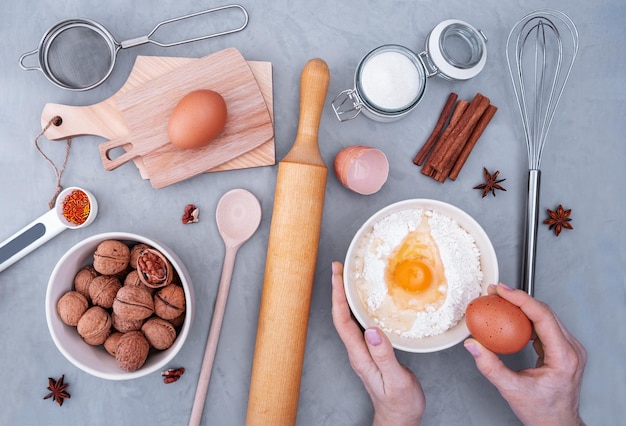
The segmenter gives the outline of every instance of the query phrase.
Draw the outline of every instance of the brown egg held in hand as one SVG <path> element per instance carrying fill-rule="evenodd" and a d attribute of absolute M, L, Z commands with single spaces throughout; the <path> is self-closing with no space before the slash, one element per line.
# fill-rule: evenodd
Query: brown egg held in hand
<path fill-rule="evenodd" d="M 493 352 L 500 354 L 511 354 L 519 351 L 530 341 L 532 330 L 531 322 L 521 309 L 498 295 L 485 295 L 472 300 L 466 308 L 466 320 L 467 326 L 472 336 L 485 347 Z"/>
<path fill-rule="evenodd" d="M 200 148 L 207 145 L 220 134 L 226 125 L 227 117 L 227 108 L 224 98 L 217 92 L 210 90 L 197 90 L 189 93 L 182 98 L 173 110 L 168 123 L 168 135 L 171 143 L 175 146 L 182 149 L 191 149 Z"/>

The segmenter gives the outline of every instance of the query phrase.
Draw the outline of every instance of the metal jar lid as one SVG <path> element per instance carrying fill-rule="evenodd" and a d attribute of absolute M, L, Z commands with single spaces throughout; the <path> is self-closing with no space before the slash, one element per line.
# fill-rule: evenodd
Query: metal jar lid
<path fill-rule="evenodd" d="M 476 29 L 465 21 L 452 19 L 441 22 L 429 33 L 426 42 L 426 50 L 419 55 L 430 70 L 429 76 L 436 75 L 449 80 L 460 81 L 471 79 L 480 73 L 485 65 L 487 57 L 486 37 L 482 31 Z"/>

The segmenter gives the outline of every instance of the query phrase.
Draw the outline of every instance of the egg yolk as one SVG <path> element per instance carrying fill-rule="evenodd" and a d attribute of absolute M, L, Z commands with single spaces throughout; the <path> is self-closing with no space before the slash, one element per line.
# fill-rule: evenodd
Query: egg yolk
<path fill-rule="evenodd" d="M 419 259 L 408 259 L 400 262 L 396 267 L 393 275 L 397 284 L 403 289 L 409 292 L 418 292 L 427 289 L 430 285 L 432 281 L 432 272 L 429 266 L 423 261 Z"/>
<path fill-rule="evenodd" d="M 415 231 L 410 232 L 392 252 L 388 258 L 385 273 L 385 280 L 389 295 L 397 307 L 417 311 L 423 311 L 427 309 L 437 309 L 444 303 L 447 291 L 447 282 L 445 276 L 445 271 L 436 242 L 431 234 L 427 219 L 425 216 Z"/>

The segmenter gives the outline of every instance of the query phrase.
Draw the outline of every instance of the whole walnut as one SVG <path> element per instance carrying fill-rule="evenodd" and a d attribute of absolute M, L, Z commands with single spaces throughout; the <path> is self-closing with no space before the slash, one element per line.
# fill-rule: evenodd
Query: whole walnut
<path fill-rule="evenodd" d="M 132 372 L 137 370 L 143 366 L 147 358 L 149 352 L 150 346 L 144 335 L 139 331 L 132 331 L 122 335 L 119 340 L 115 350 L 115 357 L 118 366 L 125 371 Z"/>
<path fill-rule="evenodd" d="M 129 264 L 131 268 L 136 269 L 137 267 L 137 260 L 143 250 L 147 249 L 151 249 L 152 247 L 146 244 L 142 243 L 139 243 L 132 247 L 130 251 L 130 260 Z"/>
<path fill-rule="evenodd" d="M 154 307 L 156 315 L 164 319 L 169 320 L 179 317 L 185 310 L 185 296 L 183 288 L 174 284 L 170 284 L 158 291 L 154 297 Z"/>
<path fill-rule="evenodd" d="M 122 318 L 114 312 L 111 315 L 112 323 L 112 327 L 119 332 L 126 333 L 126 332 L 140 330 L 144 322 L 144 319 L 135 320 Z"/>
<path fill-rule="evenodd" d="M 81 317 L 77 325 L 77 331 L 86 343 L 97 346 L 103 344 L 110 333 L 111 325 L 111 318 L 108 312 L 100 306 L 93 306 L 86 311 Z"/>
<path fill-rule="evenodd" d="M 89 265 L 84 267 L 75 275 L 74 280 L 74 289 L 90 300 L 89 292 L 89 288 L 90 284 L 94 278 L 98 276 L 98 274 L 92 266 Z"/>
<path fill-rule="evenodd" d="M 142 320 L 151 316 L 154 312 L 154 302 L 152 296 L 148 290 L 140 287 L 130 287 L 124 286 L 118 291 L 112 306 L 114 313 L 121 318 L 127 320 Z"/>
<path fill-rule="evenodd" d="M 164 350 L 170 347 L 176 339 L 176 332 L 173 325 L 169 322 L 163 319 L 156 317 L 152 317 L 145 322 L 141 328 L 141 330 L 152 347 L 159 350 Z"/>
<path fill-rule="evenodd" d="M 120 241 L 114 240 L 105 240 L 98 245 L 94 254 L 93 268 L 99 273 L 105 275 L 114 275 L 124 271 L 128 267 L 130 259 L 130 250 L 128 246 Z"/>
<path fill-rule="evenodd" d="M 120 339 L 124 333 L 117 331 L 119 332 L 114 332 L 110 334 L 107 338 L 104 343 L 104 347 L 107 352 L 114 357 L 115 357 L 117 345 Z"/>
<path fill-rule="evenodd" d="M 119 289 L 122 287 L 119 279 L 114 276 L 100 275 L 93 279 L 89 287 L 89 292 L 90 298 L 93 304 L 108 309 L 112 307 L 116 295 Z"/>
<path fill-rule="evenodd" d="M 77 326 L 79 320 L 89 307 L 88 300 L 80 293 L 76 291 L 68 291 L 57 301 L 57 312 L 61 320 L 66 324 L 70 326 Z"/>

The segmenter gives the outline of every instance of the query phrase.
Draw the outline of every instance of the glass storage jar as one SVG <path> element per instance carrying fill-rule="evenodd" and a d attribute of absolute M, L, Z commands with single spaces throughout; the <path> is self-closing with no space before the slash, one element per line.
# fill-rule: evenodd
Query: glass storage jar
<path fill-rule="evenodd" d="M 353 89 L 344 90 L 335 97 L 332 103 L 333 109 L 339 121 L 347 121 L 355 118 L 361 113 L 372 120 L 380 122 L 391 122 L 401 119 L 415 108 L 424 97 L 427 79 L 435 75 L 451 81 L 462 81 L 475 77 L 484 67 L 487 55 L 486 38 L 482 31 L 461 20 L 451 19 L 440 23 L 429 33 L 424 51 L 418 54 L 403 46 L 395 44 L 382 45 L 367 53 L 360 61 L 355 72 Z"/>

